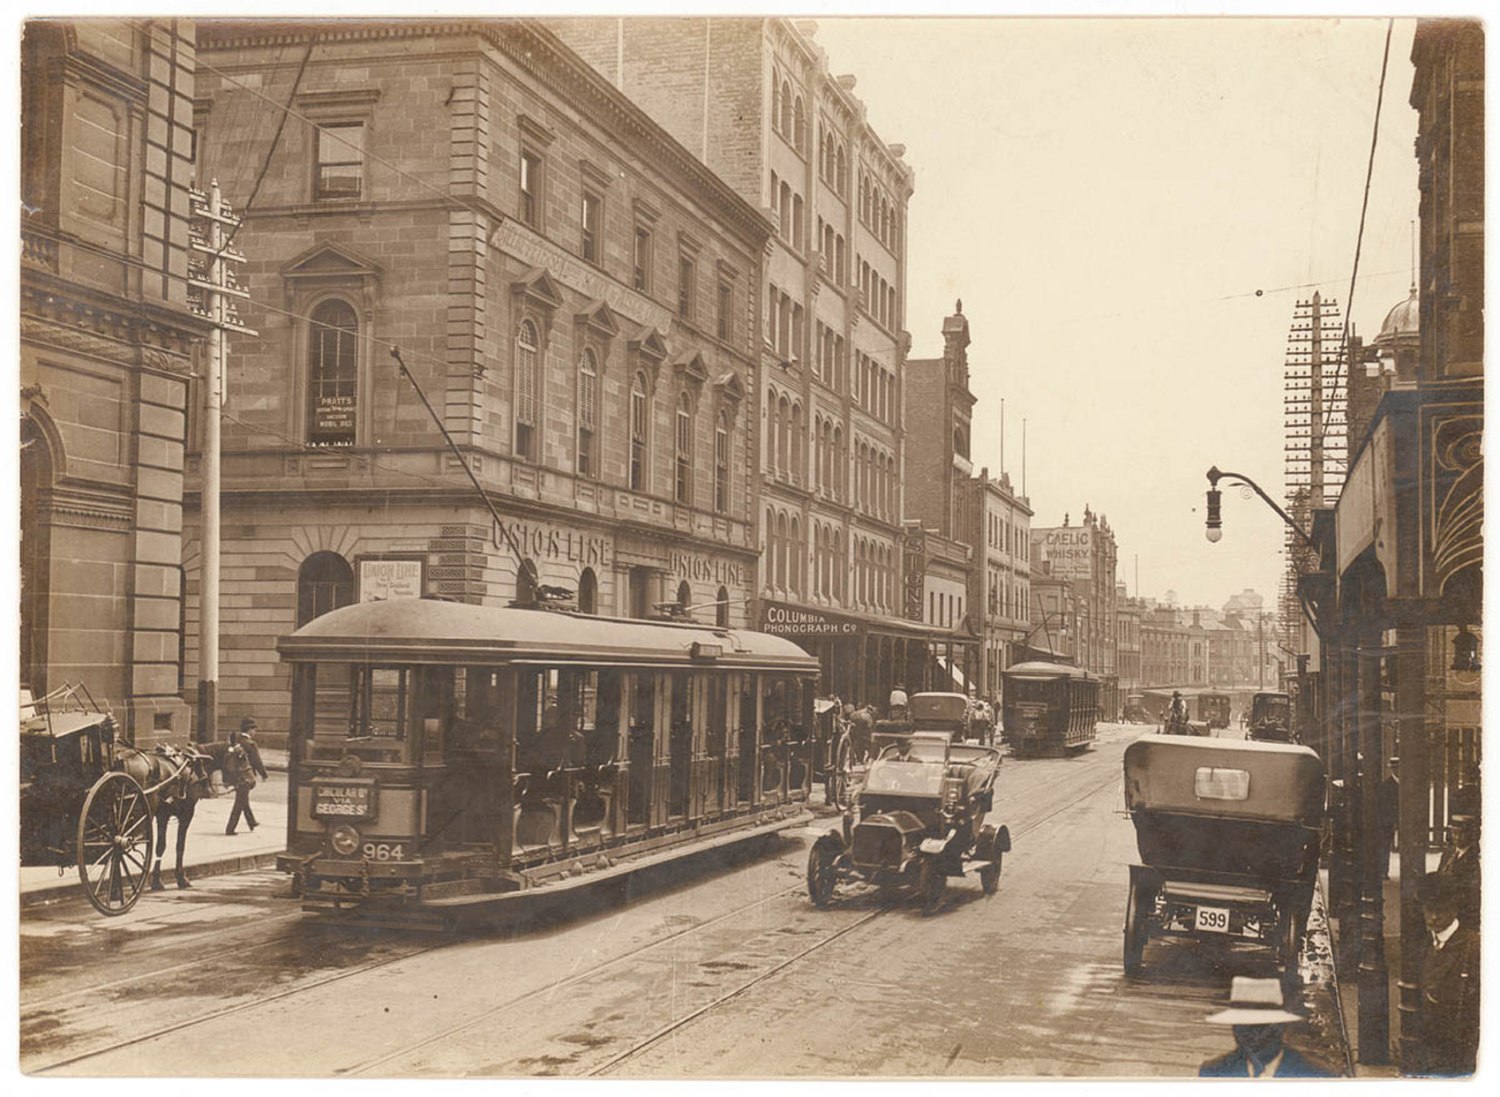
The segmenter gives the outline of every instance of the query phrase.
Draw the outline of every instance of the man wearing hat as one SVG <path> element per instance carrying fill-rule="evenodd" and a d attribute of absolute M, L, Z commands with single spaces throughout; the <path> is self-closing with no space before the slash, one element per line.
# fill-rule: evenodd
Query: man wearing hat
<path fill-rule="evenodd" d="M 257 773 L 261 779 L 269 779 L 254 738 L 258 726 L 253 717 L 245 717 L 239 731 L 231 733 L 229 749 L 225 755 L 224 774 L 225 783 L 234 786 L 235 796 L 225 833 L 232 836 L 242 815 L 252 832 L 258 824 L 249 803 L 249 793 L 255 786 Z"/>
<path fill-rule="evenodd" d="M 1460 787 L 1454 794 L 1450 815 L 1450 841 L 1440 860 L 1437 873 L 1448 881 L 1458 906 L 1457 915 L 1464 925 L 1477 931 L 1479 926 L 1481 879 L 1480 874 L 1480 826 L 1478 789 L 1474 786 Z"/>
<path fill-rule="evenodd" d="M 1284 1009 L 1282 987 L 1279 980 L 1235 976 L 1231 983 L 1229 1008 L 1205 1018 L 1209 1024 L 1231 1025 L 1237 1047 L 1233 1050 L 1201 1065 L 1198 1076 L 1231 1078 L 1332 1077 L 1331 1071 L 1284 1044 L 1285 1025 L 1302 1020 L 1302 1016 Z"/>
<path fill-rule="evenodd" d="M 1480 1025 L 1479 1005 L 1480 943 L 1478 929 L 1461 923 L 1460 905 L 1464 897 L 1459 883 L 1437 871 L 1423 877 L 1418 888 L 1424 919 L 1430 935 L 1430 946 L 1422 966 L 1417 1024 L 1417 1062 L 1407 1067 L 1408 1073 L 1445 1076 L 1470 1075 L 1475 1071 Z"/>

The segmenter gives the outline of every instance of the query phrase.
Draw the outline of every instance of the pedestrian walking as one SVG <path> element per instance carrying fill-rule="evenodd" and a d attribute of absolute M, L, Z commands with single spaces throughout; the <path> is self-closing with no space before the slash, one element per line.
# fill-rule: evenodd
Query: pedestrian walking
<path fill-rule="evenodd" d="M 235 796 L 225 833 L 233 837 L 237 832 L 237 826 L 242 814 L 251 831 L 258 825 L 249 801 L 250 791 L 255 787 L 257 774 L 262 780 L 269 778 L 254 738 L 258 725 L 252 717 L 245 717 L 239 731 L 231 733 L 229 747 L 225 759 L 225 783 L 235 788 Z"/>
<path fill-rule="evenodd" d="M 1235 976 L 1231 982 L 1229 1007 L 1206 1018 L 1207 1023 L 1231 1026 L 1236 1045 L 1234 1050 L 1203 1063 L 1199 1071 L 1199 1077 L 1246 1078 L 1332 1077 L 1333 1071 L 1284 1044 L 1285 1027 L 1304 1018 L 1285 1008 L 1280 980 Z"/>
<path fill-rule="evenodd" d="M 849 728 L 853 755 L 856 764 L 863 764 L 868 761 L 876 722 L 873 706 L 866 704 L 850 713 Z"/>
<path fill-rule="evenodd" d="M 1463 885 L 1436 871 L 1423 877 L 1419 893 L 1425 922 L 1430 935 L 1430 944 L 1422 965 L 1417 1020 L 1417 1060 L 1407 1072 L 1427 1076 L 1457 1076 L 1474 1074 L 1479 1039 L 1480 941 L 1478 929 L 1461 924 L 1459 913 Z"/>

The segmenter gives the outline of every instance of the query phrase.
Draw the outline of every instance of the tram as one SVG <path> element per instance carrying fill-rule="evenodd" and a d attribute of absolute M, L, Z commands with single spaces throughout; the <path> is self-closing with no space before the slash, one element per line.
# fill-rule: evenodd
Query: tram
<path fill-rule="evenodd" d="M 1085 748 L 1095 740 L 1099 708 L 1099 680 L 1080 667 L 1040 661 L 1015 664 L 1003 673 L 1003 724 L 1005 738 L 1015 756 L 1051 754 L 1055 755 Z"/>
<path fill-rule="evenodd" d="M 289 766 L 288 849 L 278 858 L 305 910 L 352 913 L 386 923 L 439 928 L 540 888 L 555 893 L 672 859 L 749 840 L 806 822 L 813 761 L 813 697 L 819 663 L 788 640 L 748 631 L 537 609 L 484 607 L 421 598 L 355 604 L 320 616 L 277 644 L 294 677 Z"/>

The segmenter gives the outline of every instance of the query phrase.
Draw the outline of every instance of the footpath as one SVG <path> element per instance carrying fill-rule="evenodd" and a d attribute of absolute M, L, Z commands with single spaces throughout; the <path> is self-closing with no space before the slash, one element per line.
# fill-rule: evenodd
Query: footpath
<path fill-rule="evenodd" d="M 1399 853 L 1391 853 L 1389 871 L 1383 885 L 1384 938 L 1389 984 L 1390 1045 L 1387 1052 L 1388 1063 L 1379 1065 L 1361 1062 L 1357 1028 L 1358 972 L 1354 957 L 1345 950 L 1341 955 L 1340 942 L 1344 928 L 1338 926 L 1339 919 L 1331 919 L 1334 928 L 1330 934 L 1334 952 L 1334 965 L 1338 982 L 1338 997 L 1357 1078 L 1400 1078 L 1399 1059 L 1400 1022 L 1398 1014 L 1401 922 Z M 1426 869 L 1429 873 L 1435 871 L 1441 856 L 1440 852 L 1428 852 Z M 1324 893 L 1327 893 L 1326 870 L 1323 875 Z"/>
<path fill-rule="evenodd" d="M 184 852 L 184 870 L 190 881 L 203 877 L 273 867 L 277 853 L 285 851 L 287 832 L 287 751 L 262 748 L 261 755 L 269 774 L 250 794 L 250 802 L 258 823 L 254 831 L 241 819 L 234 836 L 225 833 L 234 798 L 232 790 L 198 803 Z M 76 865 L 71 865 L 60 873 L 56 867 L 24 867 L 19 870 L 20 904 L 22 909 L 85 897 Z M 177 823 L 169 821 L 162 863 L 163 884 L 168 888 L 176 888 L 173 872 L 176 861 Z"/>

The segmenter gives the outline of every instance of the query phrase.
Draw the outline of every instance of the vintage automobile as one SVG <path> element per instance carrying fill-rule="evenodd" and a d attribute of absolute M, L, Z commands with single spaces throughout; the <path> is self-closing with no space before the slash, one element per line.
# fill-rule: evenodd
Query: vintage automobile
<path fill-rule="evenodd" d="M 955 741 L 962 741 L 973 736 L 975 717 L 972 703 L 966 694 L 954 692 L 921 692 L 910 695 L 909 704 L 909 720 L 914 731 L 928 731 L 945 732 Z"/>
<path fill-rule="evenodd" d="M 1315 886 L 1325 791 L 1324 766 L 1315 751 L 1303 746 L 1220 739 L 1196 739 L 1148 734 L 1128 746 L 1124 754 L 1125 803 L 1134 824 L 1141 863 L 1131 865 L 1124 931 L 1123 967 L 1128 976 L 1143 971 L 1145 946 L 1151 937 L 1182 936 L 1272 945 L 1288 982 L 1296 981 L 1297 961 Z"/>
<path fill-rule="evenodd" d="M 1003 855 L 1011 849 L 1008 829 L 987 824 L 984 819 L 993 806 L 993 788 L 1000 762 L 1000 751 L 993 747 L 955 743 L 945 733 L 916 732 L 884 744 L 870 766 L 855 805 L 844 814 L 841 827 L 819 830 L 809 856 L 807 876 L 810 899 L 819 908 L 829 907 L 840 882 L 853 876 L 882 887 L 913 887 L 919 897 L 924 915 L 934 913 L 940 905 L 948 877 L 977 872 L 983 893 L 991 896 L 998 887 Z"/>
<path fill-rule="evenodd" d="M 1270 691 L 1256 692 L 1252 697 L 1247 737 L 1253 740 L 1275 742 L 1295 742 L 1291 723 L 1290 696 L 1284 692 Z"/>
<path fill-rule="evenodd" d="M 1151 722 L 1145 707 L 1143 693 L 1130 693 L 1126 696 L 1122 712 L 1122 718 L 1126 723 L 1137 724 Z"/>

